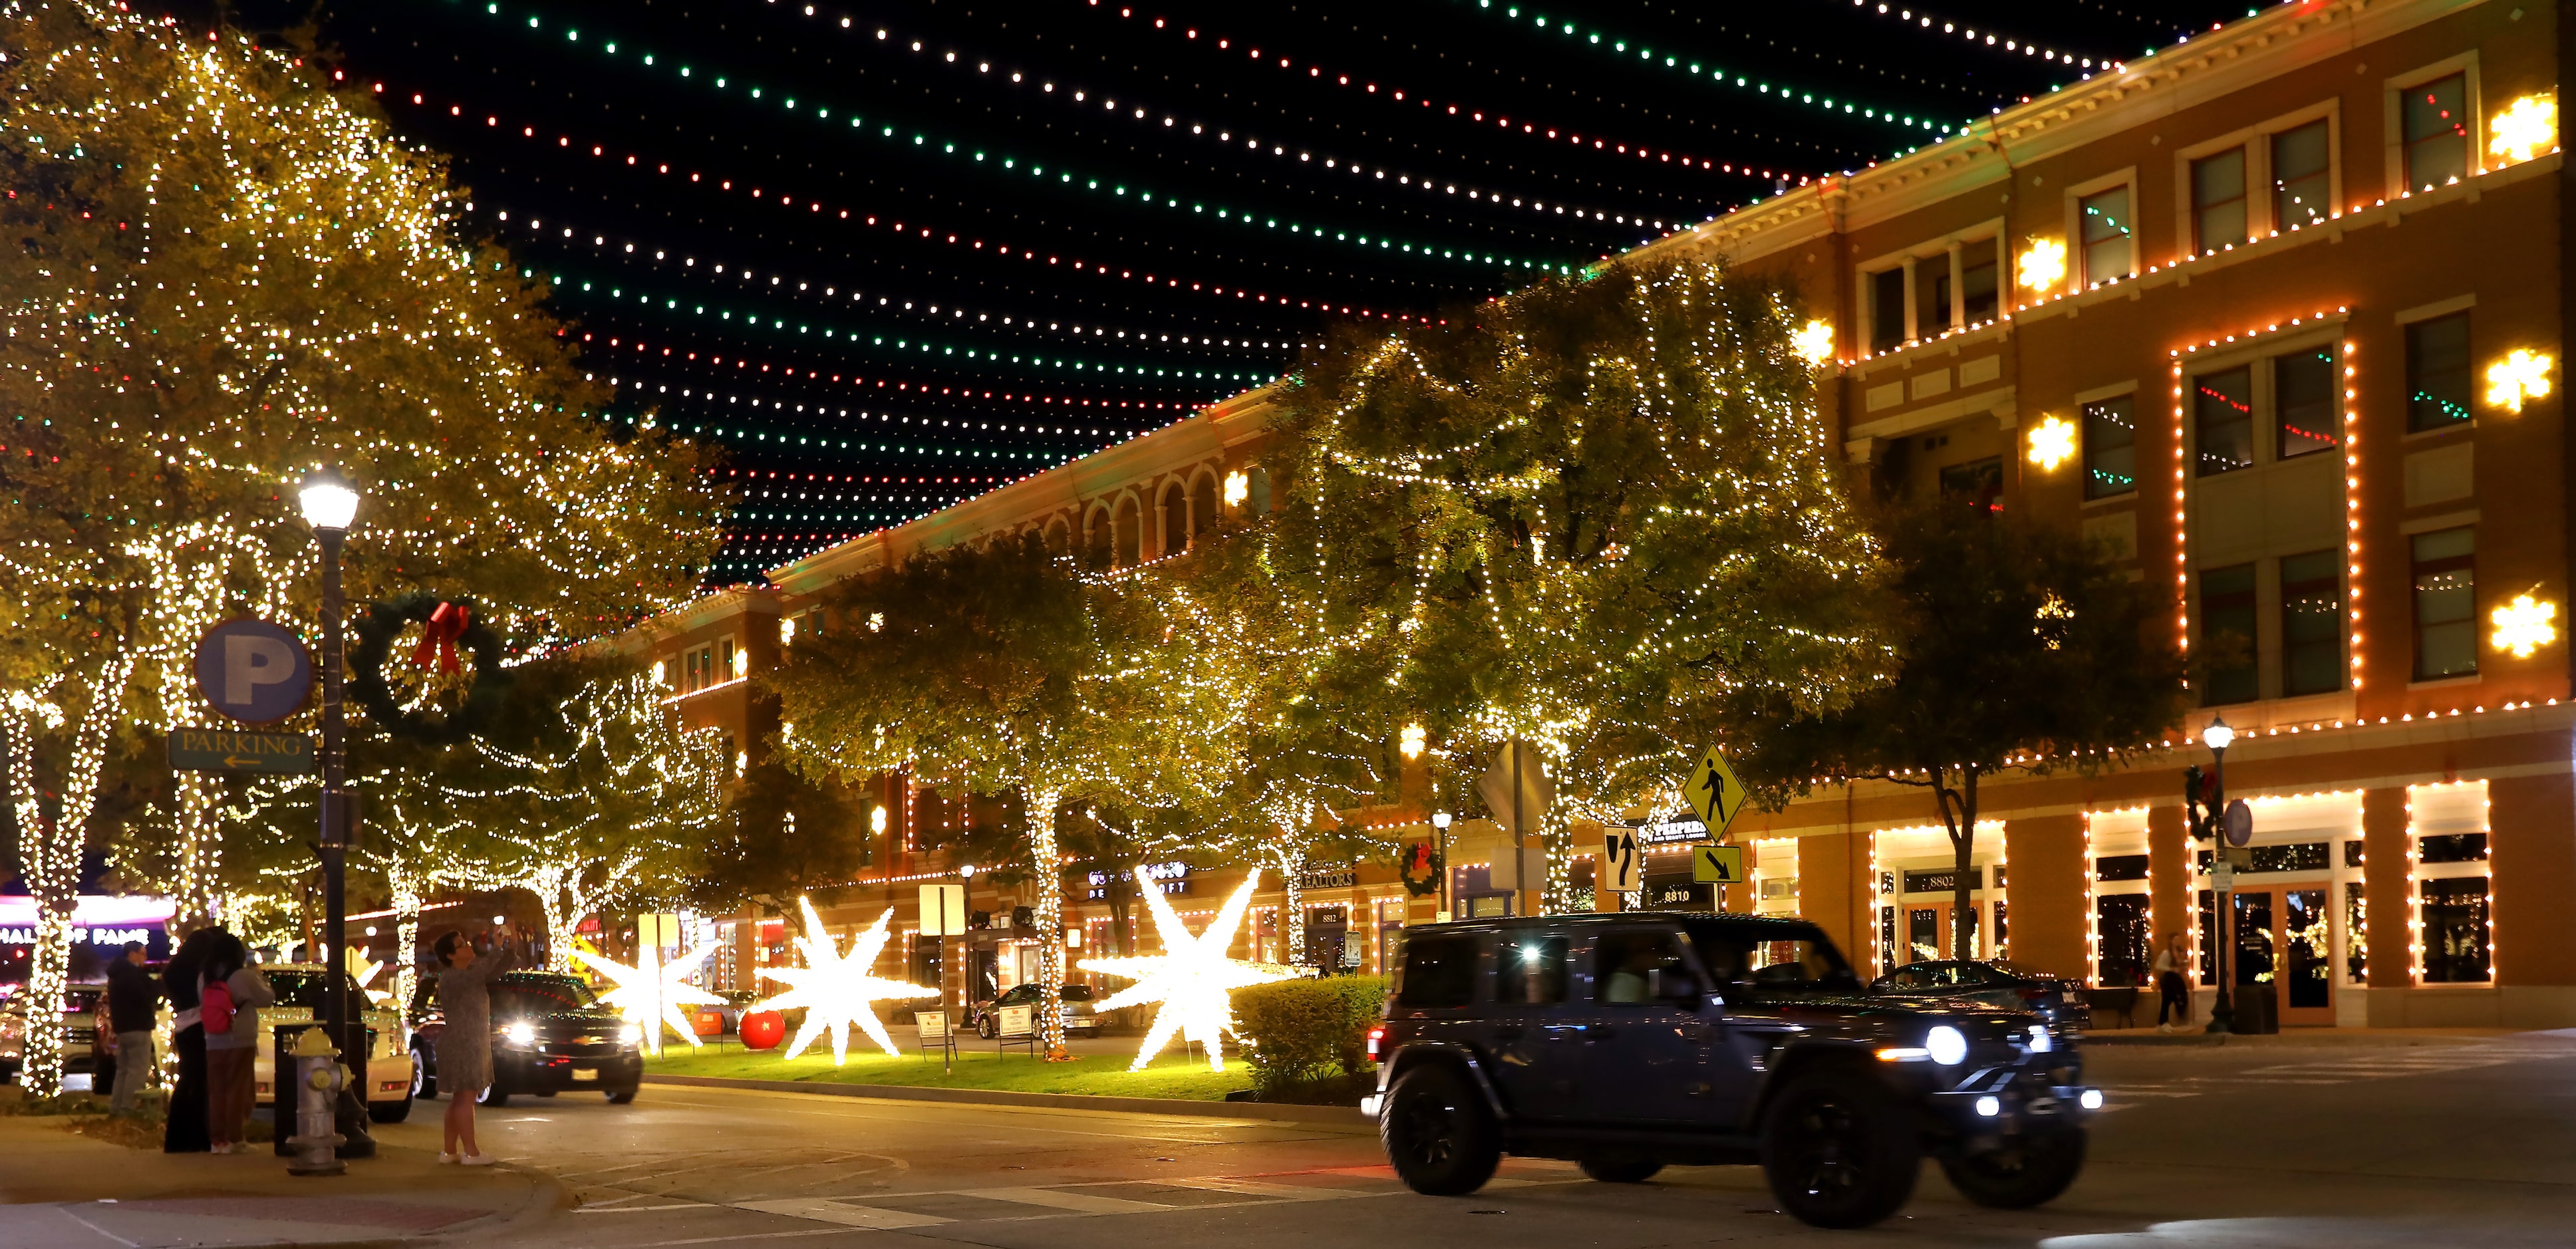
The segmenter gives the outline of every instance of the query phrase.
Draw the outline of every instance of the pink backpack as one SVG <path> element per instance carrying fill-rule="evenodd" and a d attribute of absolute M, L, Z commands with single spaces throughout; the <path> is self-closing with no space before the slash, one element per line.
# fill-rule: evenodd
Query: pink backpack
<path fill-rule="evenodd" d="M 208 1034 L 227 1034 L 232 1026 L 237 1011 L 227 983 L 216 980 L 205 985 L 201 994 L 200 1015 L 203 1028 Z"/>

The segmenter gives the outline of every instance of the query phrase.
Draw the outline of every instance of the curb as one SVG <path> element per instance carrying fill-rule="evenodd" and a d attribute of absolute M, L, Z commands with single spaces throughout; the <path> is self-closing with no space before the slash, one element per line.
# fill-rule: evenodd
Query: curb
<path fill-rule="evenodd" d="M 505 1169 L 532 1181 L 530 1193 L 515 1210 L 499 1210 L 419 1237 L 407 1238 L 400 1243 L 410 1245 L 442 1245 L 484 1241 L 492 1232 L 504 1233 L 498 1238 L 503 1244 L 577 1205 L 572 1187 L 549 1172 L 514 1166 Z"/>
<path fill-rule="evenodd" d="M 2461 1036 L 2410 1034 L 2379 1035 L 2344 1033 L 2211 1034 L 2196 1032 L 2126 1036 L 2088 1036 L 2081 1042 L 2084 1047 L 2136 1047 L 2155 1046 L 2352 1047 L 2399 1048 L 2480 1045 L 2503 1039 L 2491 1036 Z"/>
<path fill-rule="evenodd" d="M 745 1079 L 646 1073 L 642 1078 L 644 1084 L 796 1093 L 932 1103 L 982 1105 L 1286 1123 L 1341 1128 L 1354 1131 L 1374 1131 L 1374 1121 L 1354 1107 L 1318 1106 L 1004 1091 Z"/>

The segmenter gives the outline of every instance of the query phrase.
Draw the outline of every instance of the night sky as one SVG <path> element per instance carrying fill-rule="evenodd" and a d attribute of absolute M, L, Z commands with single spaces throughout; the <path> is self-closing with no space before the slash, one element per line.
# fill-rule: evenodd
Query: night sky
<path fill-rule="evenodd" d="M 1434 317 L 1799 184 L 1925 145 L 1977 117 L 2245 12 L 2230 4 L 1964 1 L 1929 10 L 1832 0 L 1731 4 L 1596 0 L 1577 6 L 1480 0 L 1123 5 L 1104 0 L 909 0 L 860 6 L 816 0 L 369 0 L 326 11 L 322 35 L 351 82 L 375 83 L 399 132 L 449 155 L 474 204 L 469 228 L 506 243 L 585 340 L 584 365 L 617 382 L 622 409 L 725 446 L 743 507 L 709 585 L 758 582 L 763 569 L 1114 444 L 1277 375 L 1332 322 Z"/>

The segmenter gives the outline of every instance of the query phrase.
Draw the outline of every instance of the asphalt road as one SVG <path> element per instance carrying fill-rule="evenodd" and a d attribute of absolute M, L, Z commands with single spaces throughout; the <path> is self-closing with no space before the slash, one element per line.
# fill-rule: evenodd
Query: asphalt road
<path fill-rule="evenodd" d="M 2576 1244 L 2576 1038 L 2530 1035 L 2495 1042 L 2417 1047 L 2095 1048 L 2087 1061 L 2112 1100 L 2094 1128 L 2091 1165 L 2071 1193 L 2036 1212 L 1991 1211 L 1963 1202 L 1931 1166 L 1903 1215 L 1869 1232 L 1821 1233 L 1778 1214 L 1754 1168 L 1674 1168 L 1643 1187 L 1591 1184 L 1565 1164 L 1509 1160 L 1496 1184 L 1469 1198 L 1435 1200 L 1401 1190 L 1365 1132 L 1250 1121 L 992 1108 L 655 1086 L 626 1108 L 573 1094 L 483 1112 L 485 1147 L 515 1165 L 549 1171 L 573 1187 L 582 1204 L 535 1237 L 520 1231 L 510 1244 L 652 1246 L 802 1244 L 935 1249 L 942 1242 L 1038 1249 L 1250 1249 L 1310 1245 L 1651 1246 L 1770 1240 L 1825 1244 L 2151 1249 L 2180 1245 L 2474 1246 L 2496 1249 Z M 433 1148 L 441 1103 L 430 1103 L 383 1138 Z"/>

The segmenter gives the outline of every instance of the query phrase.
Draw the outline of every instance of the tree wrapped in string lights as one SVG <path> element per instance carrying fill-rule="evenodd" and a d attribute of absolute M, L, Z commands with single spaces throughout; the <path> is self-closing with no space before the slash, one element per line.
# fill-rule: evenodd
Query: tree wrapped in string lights
<path fill-rule="evenodd" d="M 719 508 L 696 451 L 653 430 L 649 416 L 610 419 L 608 391 L 580 373 L 554 320 L 505 254 L 460 234 L 462 199 L 435 157 L 395 140 L 363 94 L 338 91 L 294 54 L 86 0 L 0 11 L 0 85 L 13 105 L 0 141 L 1 218 L 18 244 L 1 252 L 0 406 L 12 416 L 0 462 L 0 573 L 23 599 L 59 602 L 70 630 L 53 662 L 0 672 L 0 695 L 26 707 L 9 734 L 10 770 L 66 799 L 23 850 L 32 859 L 77 863 L 96 789 L 96 759 L 124 737 L 162 731 L 199 715 L 185 660 L 206 623 L 242 612 L 309 623 L 318 601 L 316 562 L 287 486 L 319 463 L 338 463 L 370 489 L 345 565 L 355 595 L 427 583 L 472 593 L 529 640 L 583 638 L 684 599 L 716 545 Z M 171 885 L 187 917 L 216 915 L 224 872 L 218 785 L 186 775 L 164 794 Z M 40 924 L 37 966 L 61 968 L 68 949 Z"/>
<path fill-rule="evenodd" d="M 1274 554 L 1346 613 L 1345 632 L 1389 641 L 1392 664 L 1359 647 L 1321 677 L 1386 726 L 1412 715 L 1454 755 L 1519 738 L 1546 758 L 1578 811 L 1618 811 L 1654 790 L 1675 790 L 1697 750 L 1780 713 L 1832 709 L 1886 674 L 1891 656 L 1866 600 L 1882 566 L 1835 475 L 1808 365 L 1792 348 L 1800 313 L 1776 287 L 1732 276 L 1714 261 L 1617 264 L 1578 278 L 1549 281 L 1439 325 L 1376 338 L 1346 331 L 1287 393 L 1277 478 L 1284 502 Z M 1589 909 L 1572 885 L 1570 833 L 1561 812 L 1547 824 L 1548 908 Z"/>

